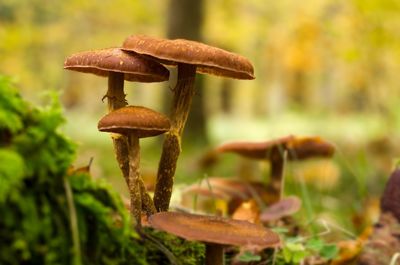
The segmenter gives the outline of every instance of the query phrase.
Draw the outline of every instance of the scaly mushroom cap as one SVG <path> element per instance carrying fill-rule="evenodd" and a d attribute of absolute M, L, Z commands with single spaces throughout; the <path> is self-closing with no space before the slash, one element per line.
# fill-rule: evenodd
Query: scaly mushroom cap
<path fill-rule="evenodd" d="M 197 72 L 202 73 L 210 74 L 238 79 L 254 79 L 254 72 L 253 67 L 250 61 L 244 57 L 218 48 L 194 41 L 179 39 L 172 40 L 157 38 L 141 35 L 131 35 L 124 41 L 122 49 L 125 50 L 148 56 L 164 64 L 171 65 L 176 65 L 179 63 L 197 65 Z"/>
<path fill-rule="evenodd" d="M 139 138 L 142 138 L 154 136 L 164 133 L 168 131 L 170 127 L 170 122 L 168 118 L 164 115 L 148 108 L 143 107 L 139 106 L 127 106 L 122 108 L 121 108 L 107 114 L 99 121 L 98 126 L 99 131 L 117 133 L 124 134 L 128 134 L 133 132 L 137 134 Z"/>
<path fill-rule="evenodd" d="M 149 224 L 156 229 L 161 230 L 176 235 L 185 239 L 227 245 L 233 245 L 251 249 L 255 249 L 259 250 L 270 247 L 274 247 L 278 245 L 280 241 L 279 236 L 272 231 L 260 225 L 253 224 L 246 221 L 235 220 L 214 216 L 197 215 L 185 213 L 167 212 L 160 212 L 149 217 Z"/>
<path fill-rule="evenodd" d="M 149 82 L 159 82 L 169 80 L 169 71 L 162 65 L 154 61 L 129 53 L 125 52 L 118 48 L 107 48 L 105 49 L 95 50 L 76 53 L 68 57 L 64 63 L 64 68 L 70 70 L 87 73 L 90 73 L 101 76 L 108 76 L 110 72 L 117 72 L 124 73 L 124 78 L 126 81 Z"/>
<path fill-rule="evenodd" d="M 299 211 L 301 207 L 301 201 L 298 197 L 294 196 L 290 196 L 285 198 L 284 198 L 268 207 L 267 209 L 263 210 L 260 216 L 260 220 L 263 222 L 267 222 L 281 219 L 282 217 L 289 216 Z"/>
<path fill-rule="evenodd" d="M 264 142 L 238 142 L 226 143 L 216 148 L 216 151 L 221 153 L 228 152 L 232 152 L 253 159 L 270 159 L 273 152 L 278 151 L 283 153 L 284 150 L 288 151 L 288 160 L 300 160 L 315 157 L 332 157 L 335 150 L 334 146 L 330 143 L 325 141 L 318 137 L 300 137 L 288 136 L 281 138 Z"/>

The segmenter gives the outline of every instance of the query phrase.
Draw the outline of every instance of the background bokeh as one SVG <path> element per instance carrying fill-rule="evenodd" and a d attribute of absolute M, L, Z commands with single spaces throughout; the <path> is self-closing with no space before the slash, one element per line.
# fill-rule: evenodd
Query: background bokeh
<path fill-rule="evenodd" d="M 229 80 L 211 76 L 201 77 L 202 85 L 195 96 L 203 99 L 194 111 L 205 116 L 206 131 L 193 131 L 184 140 L 183 153 L 178 166 L 177 179 L 181 186 L 208 175 L 236 176 L 239 165 L 246 164 L 234 156 L 226 155 L 214 169 L 200 168 L 198 161 L 209 148 L 228 140 L 265 140 L 290 134 L 299 135 L 318 135 L 336 144 L 338 150 L 334 161 L 317 161 L 289 165 L 287 193 L 295 193 L 311 202 L 307 217 L 324 216 L 351 230 L 355 226 L 348 217 L 364 214 L 377 205 L 377 199 L 400 151 L 400 91 L 398 74 L 400 70 L 400 2 L 396 0 L 310 0 L 306 1 L 220 0 L 185 0 L 186 4 L 196 6 L 201 22 L 193 32 L 200 32 L 194 36 L 206 43 L 238 53 L 248 58 L 254 63 L 256 79 L 252 81 Z M 44 94 L 51 90 L 58 90 L 65 109 L 67 120 L 64 131 L 79 144 L 76 166 L 86 165 L 93 156 L 92 174 L 98 178 L 107 178 L 121 193 L 126 193 L 113 156 L 111 143 L 108 136 L 97 131 L 97 121 L 107 110 L 101 99 L 106 90 L 107 81 L 103 78 L 63 70 L 63 60 L 72 53 L 91 49 L 120 46 L 125 38 L 132 34 L 144 34 L 161 37 L 179 36 L 179 32 L 171 33 L 172 21 L 183 14 L 176 8 L 180 1 L 142 0 L 79 0 L 62 1 L 40 0 L 1 0 L 0 5 L 0 73 L 12 76 L 17 81 L 23 95 L 34 102 L 42 102 Z M 167 113 L 173 82 L 161 84 L 125 84 L 129 103 L 150 107 Z M 142 171 L 149 181 L 154 178 L 161 147 L 161 138 L 143 141 Z M 256 177 L 269 166 L 257 163 Z M 296 180 L 306 185 L 296 185 Z"/>

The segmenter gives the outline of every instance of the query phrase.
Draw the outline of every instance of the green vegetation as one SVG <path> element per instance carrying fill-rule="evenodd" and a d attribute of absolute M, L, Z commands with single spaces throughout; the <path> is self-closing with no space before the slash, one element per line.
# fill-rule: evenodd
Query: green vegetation
<path fill-rule="evenodd" d="M 195 243 L 182 244 L 182 240 L 169 235 L 163 236 L 155 231 L 152 242 L 145 241 L 132 229 L 129 215 L 118 194 L 112 191 L 112 187 L 101 181 L 93 181 L 88 173 L 83 170 L 75 170 L 70 167 L 75 155 L 75 144 L 59 132 L 59 127 L 64 121 L 59 103 L 53 95 L 50 107 L 38 108 L 30 105 L 21 98 L 9 78 L 0 76 L 0 201 L 0 211 L 3 215 L 0 219 L 0 264 L 158 264 L 169 260 L 163 253 L 167 253 L 172 257 L 179 255 L 183 258 L 184 264 L 197 264 L 204 252 L 203 246 Z M 164 252 L 160 250 L 163 244 L 168 246 Z M 147 262 L 147 256 L 152 258 Z"/>

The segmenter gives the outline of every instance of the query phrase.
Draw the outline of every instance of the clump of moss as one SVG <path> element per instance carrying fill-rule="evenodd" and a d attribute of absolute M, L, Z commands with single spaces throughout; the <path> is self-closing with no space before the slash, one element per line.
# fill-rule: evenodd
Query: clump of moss
<path fill-rule="evenodd" d="M 197 265 L 204 264 L 205 252 L 205 248 L 204 244 L 188 241 L 170 234 L 163 232 L 150 229 L 146 229 L 147 239 L 150 243 L 147 248 L 147 262 L 152 265 L 165 265 L 169 264 L 190 265 Z"/>
<path fill-rule="evenodd" d="M 31 105 L 21 98 L 10 79 L 0 75 L 0 220 L 0 264 L 71 264 L 75 265 L 86 264 L 167 264 L 162 251 L 149 241 L 140 237 L 132 227 L 128 212 L 117 194 L 105 182 L 93 181 L 87 172 L 71 170 L 71 164 L 75 156 L 75 144 L 60 132 L 59 128 L 64 122 L 60 105 L 54 97 L 49 107 L 39 108 Z M 197 257 L 202 255 L 201 251 L 191 252 L 192 246 L 185 248 L 177 238 L 163 238 L 163 244 L 171 247 L 170 251 L 184 264 L 196 264 Z"/>
<path fill-rule="evenodd" d="M 130 221 L 120 199 L 106 185 L 92 181 L 87 173 L 74 172 L 67 173 L 75 156 L 75 145 L 59 131 L 59 127 L 64 121 L 59 103 L 54 98 L 49 107 L 41 108 L 32 106 L 20 97 L 9 78 L 0 76 L 0 211 L 3 215 L 0 219 L 0 264 L 146 264 L 143 255 L 144 250 L 137 242 L 138 235 L 130 228 Z M 67 187 L 73 192 L 71 198 L 74 208 L 77 224 L 78 238 L 74 243 L 71 222 L 71 210 L 68 206 Z"/>

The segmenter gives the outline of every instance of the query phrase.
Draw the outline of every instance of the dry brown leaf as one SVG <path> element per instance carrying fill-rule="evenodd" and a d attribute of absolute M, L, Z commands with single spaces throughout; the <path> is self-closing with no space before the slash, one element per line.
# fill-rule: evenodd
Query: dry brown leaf
<path fill-rule="evenodd" d="M 247 201 L 242 203 L 235 211 L 232 216 L 233 219 L 239 220 L 243 220 L 248 221 L 252 223 L 260 223 L 260 210 L 255 200 L 251 199 Z"/>
<path fill-rule="evenodd" d="M 337 245 L 339 248 L 339 256 L 332 261 L 331 265 L 346 265 L 355 260 L 359 255 L 372 232 L 372 228 L 373 227 L 369 226 L 363 232 L 356 240 L 341 241 Z"/>

